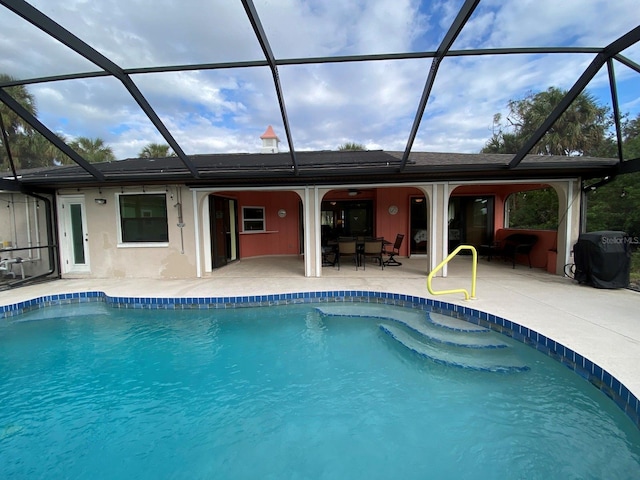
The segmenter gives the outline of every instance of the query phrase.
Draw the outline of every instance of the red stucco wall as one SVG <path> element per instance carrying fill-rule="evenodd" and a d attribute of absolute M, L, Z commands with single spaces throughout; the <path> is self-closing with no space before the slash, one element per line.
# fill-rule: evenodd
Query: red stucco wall
<path fill-rule="evenodd" d="M 300 200 L 299 196 L 293 192 L 234 192 L 230 195 L 238 200 L 239 244 L 239 253 L 241 258 L 265 255 L 294 255 L 300 253 L 300 224 L 299 220 Z M 265 214 L 266 232 L 254 233 L 243 233 L 242 228 L 242 210 L 243 206 L 265 207 Z M 287 211 L 285 218 L 280 218 L 277 213 L 281 208 Z"/>
<path fill-rule="evenodd" d="M 411 187 L 396 187 L 392 188 L 359 189 L 358 200 L 372 200 L 374 204 L 375 217 L 374 224 L 374 236 L 383 237 L 390 242 L 394 242 L 398 233 L 406 235 L 400 250 L 400 256 L 407 256 L 409 251 L 409 220 L 410 198 L 414 196 L 425 196 L 419 189 Z M 348 195 L 348 190 L 334 190 L 329 192 L 323 197 L 322 201 L 341 200 L 351 200 L 355 198 Z M 398 206 L 397 214 L 391 215 L 388 208 L 392 205 Z"/>
<path fill-rule="evenodd" d="M 376 221 L 376 235 L 383 237 L 390 242 L 394 242 L 398 233 L 406 235 L 399 251 L 401 256 L 408 256 L 409 248 L 409 237 L 410 233 L 409 228 L 410 201 L 412 196 L 425 196 L 420 190 L 410 187 L 403 187 L 399 188 L 382 188 L 377 190 Z M 398 207 L 398 213 L 394 215 L 389 214 L 389 208 L 392 204 Z"/>
<path fill-rule="evenodd" d="M 301 201 L 295 192 L 279 192 L 249 191 L 247 192 L 229 192 L 225 195 L 238 200 L 240 258 L 265 255 L 291 255 L 300 254 L 301 233 L 300 216 Z M 395 240 L 397 233 L 405 234 L 400 255 L 407 256 L 409 251 L 409 216 L 411 197 L 424 195 L 419 189 L 411 187 L 396 187 L 392 188 L 361 189 L 357 199 L 370 199 L 374 202 L 375 220 L 375 235 L 382 237 L 391 242 Z M 495 223 L 496 239 L 498 239 L 498 231 L 504 232 L 499 235 L 507 235 L 510 230 L 503 229 L 504 201 L 510 193 L 526 189 L 539 188 L 540 185 L 473 185 L 460 187 L 454 191 L 454 195 L 495 195 Z M 266 227 L 267 233 L 242 233 L 242 206 L 256 206 L 265 207 Z M 547 261 L 547 251 L 556 247 L 557 232 L 553 231 L 529 231 L 538 235 L 539 239 L 532 253 L 532 262 L 535 267 L 545 268 Z M 322 200 L 343 200 L 352 199 L 346 189 L 328 192 Z M 392 216 L 388 210 L 391 205 L 398 206 L 398 213 Z M 280 218 L 277 213 L 279 209 L 285 209 L 287 213 L 286 217 Z"/>
<path fill-rule="evenodd" d="M 524 233 L 537 235 L 538 239 L 534 247 L 531 252 L 531 262 L 533 267 L 540 268 L 547 268 L 548 254 L 549 250 L 555 250 L 557 245 L 557 232 L 549 230 L 511 229 L 500 229 L 496 231 L 495 241 L 500 241 L 510 234 L 517 233 Z M 524 255 L 516 257 L 516 263 L 528 265 L 528 259 Z"/>

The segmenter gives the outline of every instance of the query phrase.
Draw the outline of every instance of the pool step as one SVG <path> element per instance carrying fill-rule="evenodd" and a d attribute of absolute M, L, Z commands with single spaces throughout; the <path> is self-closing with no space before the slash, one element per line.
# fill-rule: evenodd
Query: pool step
<path fill-rule="evenodd" d="M 463 332 L 486 333 L 490 331 L 490 329 L 477 325 L 472 324 L 464 320 L 455 318 L 447 315 L 429 312 L 427 317 L 430 322 L 441 327 L 458 332 Z"/>
<path fill-rule="evenodd" d="M 436 347 L 422 342 L 400 327 L 388 324 L 379 324 L 380 330 L 408 349 L 423 357 L 427 358 L 437 363 L 468 369 L 491 372 L 520 372 L 530 370 L 527 366 L 503 350 L 474 350 L 459 348 Z"/>
<path fill-rule="evenodd" d="M 23 315 L 11 317 L 11 322 L 24 322 L 48 320 L 68 320 L 73 317 L 80 316 L 92 316 L 107 315 L 111 308 L 107 306 L 104 302 L 87 302 L 83 303 L 74 304 L 74 308 L 68 309 L 66 304 L 54 305 L 44 308 L 35 309 L 27 312 Z"/>
<path fill-rule="evenodd" d="M 427 320 L 427 315 L 424 311 L 406 309 L 406 311 L 391 308 L 387 306 L 359 304 L 356 310 L 353 305 L 329 305 L 316 307 L 322 314 L 332 316 L 354 316 L 376 318 L 394 321 L 403 325 L 423 336 L 433 341 L 449 345 L 461 346 L 469 348 L 506 348 L 507 344 L 498 340 L 494 336 L 484 335 L 488 329 L 470 324 L 462 320 L 452 319 L 452 323 L 446 323 L 444 319 L 440 319 L 438 323 Z"/>

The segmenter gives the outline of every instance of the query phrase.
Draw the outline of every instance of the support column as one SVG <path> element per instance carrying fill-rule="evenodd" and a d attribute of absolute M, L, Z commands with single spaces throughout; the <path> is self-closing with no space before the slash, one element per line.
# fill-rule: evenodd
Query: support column
<path fill-rule="evenodd" d="M 445 259 L 448 254 L 448 214 L 449 186 L 447 182 L 430 184 L 418 187 L 425 193 L 429 203 L 429 237 L 428 270 L 430 272 Z M 446 277 L 446 265 L 438 274 Z"/>
<path fill-rule="evenodd" d="M 580 206 L 582 199 L 579 180 L 569 180 L 562 182 L 552 182 L 548 183 L 554 188 L 558 196 L 558 204 L 559 208 L 558 215 L 557 240 L 557 256 L 556 260 L 555 273 L 559 275 L 564 275 L 564 266 L 569 263 L 573 263 L 573 254 L 572 250 L 573 246 L 577 241 L 580 233 Z"/>
<path fill-rule="evenodd" d="M 304 249 L 305 271 L 305 277 L 320 277 L 322 270 L 321 231 L 321 195 L 320 190 L 315 186 L 310 187 L 306 187 L 302 193 L 303 211 Z"/>

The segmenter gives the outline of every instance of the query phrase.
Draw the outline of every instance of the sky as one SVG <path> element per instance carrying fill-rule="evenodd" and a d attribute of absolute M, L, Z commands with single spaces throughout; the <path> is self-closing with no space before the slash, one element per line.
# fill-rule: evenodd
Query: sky
<path fill-rule="evenodd" d="M 122 68 L 264 60 L 263 54 L 240 0 L 67 0 L 63 2 L 33 0 L 29 3 Z M 429 59 L 278 66 L 278 72 L 291 131 L 290 139 L 295 150 L 334 150 L 348 141 L 363 144 L 369 149 L 404 150 L 431 65 Z M 460 0 L 343 0 L 253 0 L 274 55 L 276 59 L 431 51 L 436 50 L 464 1 Z M 281 152 L 289 149 L 271 72 L 266 66 L 159 73 L 134 74 L 130 76 L 186 154 L 260 152 L 260 136 L 271 124 L 281 140 Z M 507 102 L 553 87 L 569 89 L 593 59 L 591 54 L 448 57 L 442 61 L 412 149 L 416 151 L 478 153 L 492 134 L 493 114 L 508 115 Z M 640 24 L 637 0 L 482 0 L 451 48 L 455 50 L 505 47 L 604 46 Z M 134 157 L 149 143 L 167 143 L 119 81 L 111 76 L 32 84 L 27 87 L 35 98 L 39 119 L 51 130 L 70 141 L 80 136 L 104 139 L 118 159 Z M 0 72 L 18 79 L 100 71 L 96 65 L 51 38 L 0 5 Z M 615 72 L 621 111 L 635 118 L 640 112 L 640 74 L 615 61 Z M 606 69 L 594 78 L 587 89 L 601 104 L 612 105 Z M 640 64 L 640 43 L 621 53 Z"/>

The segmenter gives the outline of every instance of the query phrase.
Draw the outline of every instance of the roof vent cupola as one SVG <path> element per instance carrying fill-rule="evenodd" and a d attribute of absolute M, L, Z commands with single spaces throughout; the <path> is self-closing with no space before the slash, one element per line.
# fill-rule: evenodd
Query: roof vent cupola
<path fill-rule="evenodd" d="M 279 153 L 278 145 L 280 141 L 270 124 L 265 132 L 265 133 L 260 136 L 262 143 L 261 153 Z"/>

